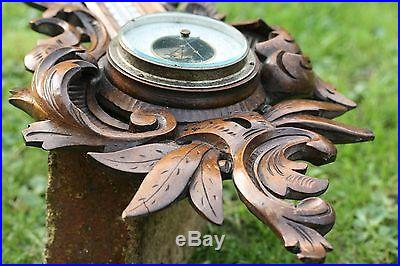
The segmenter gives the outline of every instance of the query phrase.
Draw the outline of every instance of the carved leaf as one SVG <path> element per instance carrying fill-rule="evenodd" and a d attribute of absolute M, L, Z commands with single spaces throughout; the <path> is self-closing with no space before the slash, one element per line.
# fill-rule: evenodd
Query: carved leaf
<path fill-rule="evenodd" d="M 268 39 L 262 42 L 257 43 L 255 47 L 256 53 L 263 58 L 267 58 L 277 51 L 282 50 L 290 53 L 297 54 L 301 54 L 301 49 L 295 41 L 293 37 L 284 29 L 276 26 L 272 26 L 272 31 L 268 35 Z"/>
<path fill-rule="evenodd" d="M 204 2 L 186 2 L 188 3 L 183 3 L 179 5 L 178 10 L 181 11 L 191 13 L 193 14 L 206 16 L 219 20 L 223 20 L 225 19 L 225 15 L 218 12 L 217 8 L 216 8 L 214 3 Z"/>
<path fill-rule="evenodd" d="M 57 64 L 48 70 L 46 78 L 42 81 L 44 85 L 37 88 L 37 91 L 40 96 L 40 104 L 46 107 L 50 114 L 55 117 L 57 115 L 58 119 L 65 120 L 62 122 L 74 125 L 86 126 L 86 122 L 84 120 L 84 113 L 82 110 L 85 103 L 85 97 L 75 97 L 80 100 L 75 100 L 74 97 L 70 97 L 71 90 L 84 96 L 86 87 L 85 84 L 89 83 L 97 71 L 97 67 L 91 63 L 80 59 L 75 59 L 73 60 L 68 60 Z M 87 79 L 79 79 L 79 82 L 73 79 L 84 74 Z"/>
<path fill-rule="evenodd" d="M 345 107 L 350 110 L 354 108 L 358 105 L 357 104 L 340 93 L 336 90 L 334 86 L 324 81 L 318 77 L 316 77 L 315 80 L 315 86 L 314 97 L 321 100 L 326 101 L 333 102 L 341 105 Z"/>
<path fill-rule="evenodd" d="M 341 105 L 336 104 L 332 103 L 312 100 L 305 100 L 286 100 L 274 105 L 269 109 L 267 111 L 264 116 L 269 122 L 273 122 L 277 120 L 290 115 L 299 114 L 306 114 L 328 118 L 334 118 L 339 116 L 346 112 L 348 109 Z"/>
<path fill-rule="evenodd" d="M 18 89 L 13 89 L 9 91 L 11 95 L 9 99 L 9 103 L 13 105 L 22 110 L 37 120 L 45 120 L 48 115 L 37 103 L 30 92 L 30 89 L 24 88 L 20 88 Z"/>
<path fill-rule="evenodd" d="M 38 41 L 38 45 L 29 53 L 25 56 L 24 61 L 26 68 L 30 71 L 34 72 L 43 59 L 47 57 L 50 53 L 59 48 L 64 47 L 75 46 L 80 43 L 81 36 L 78 30 L 74 26 L 59 18 L 55 17 L 51 17 L 47 18 L 43 18 L 35 19 L 30 22 L 30 26 L 34 31 L 54 37 L 47 39 Z"/>
<path fill-rule="evenodd" d="M 251 48 L 254 49 L 256 44 L 261 41 L 265 41 L 269 39 L 269 35 L 273 29 L 266 22 L 261 19 L 257 19 L 257 20 L 246 21 L 240 22 L 234 22 L 230 23 L 231 25 L 243 33 L 243 34 L 246 38 Z M 262 62 L 264 58 L 260 58 Z"/>
<path fill-rule="evenodd" d="M 35 31 L 39 33 L 54 37 L 47 39 L 38 41 L 38 45 L 42 45 L 51 44 L 58 46 L 56 47 L 61 47 L 74 46 L 79 44 L 81 37 L 79 31 L 76 27 L 61 19 L 57 17 L 50 17 L 48 18 L 42 18 L 34 19 L 30 21 L 30 27 Z"/>
<path fill-rule="evenodd" d="M 33 3 L 32 6 L 43 11 L 42 18 L 34 20 L 30 23 L 31 28 L 37 32 L 51 36 L 51 38 L 38 41 L 38 46 L 40 50 L 49 48 L 54 49 L 61 47 L 77 46 L 86 41 L 90 42 L 90 46 L 86 49 L 94 58 L 99 59 L 105 52 L 108 46 L 109 38 L 104 24 L 89 12 L 87 8 L 83 4 L 77 3 L 68 4 L 64 3 Z M 33 71 L 36 67 L 38 62 L 37 58 L 30 56 L 25 61 L 27 68 Z"/>
<path fill-rule="evenodd" d="M 310 100 L 288 100 L 277 104 L 268 109 L 264 115 L 264 117 L 276 127 L 295 127 L 307 129 L 318 133 L 326 137 L 334 143 L 350 143 L 373 140 L 374 136 L 370 130 L 356 127 L 333 121 L 326 118 L 334 118 L 349 110 L 345 106 L 333 103 Z"/>
<path fill-rule="evenodd" d="M 285 232 L 282 236 L 285 244 L 285 248 L 292 252 L 296 253 L 299 259 L 305 262 L 323 262 L 327 251 L 333 250 L 331 244 L 321 235 L 325 235 L 333 226 L 335 218 L 335 214 L 332 207 L 329 204 L 318 198 L 310 198 L 302 201 L 296 206 L 294 211 L 287 214 L 282 217 L 278 227 Z"/>
<path fill-rule="evenodd" d="M 131 141 L 142 141 L 156 136 L 160 136 L 170 132 L 176 127 L 176 121 L 170 112 L 164 110 L 158 111 L 154 110 L 150 111 L 144 110 L 140 112 L 149 116 L 153 116 L 157 122 L 153 131 L 144 124 L 144 129 L 150 129 L 146 131 L 133 132 L 128 129 L 128 124 L 124 124 L 103 112 L 99 112 L 99 108 L 95 94 L 96 87 L 91 85 L 91 81 L 97 73 L 98 69 L 96 65 L 84 59 L 91 56 L 76 48 L 60 48 L 44 59 L 39 65 L 35 73 L 30 98 L 26 97 L 24 93 L 14 94 L 11 101 L 26 111 L 33 114 L 38 113 L 44 113 L 44 119 L 49 119 L 56 121 L 62 121 L 63 125 L 76 128 L 81 132 L 82 137 L 86 138 L 91 137 L 105 140 L 118 142 Z M 64 142 L 66 146 L 72 146 L 68 142 Z M 87 136 L 83 135 L 87 131 Z M 125 125 L 125 129 L 121 128 Z"/>
<path fill-rule="evenodd" d="M 42 45 L 38 45 L 24 57 L 24 64 L 27 70 L 33 72 L 37 69 L 38 65 L 48 56 L 58 48 L 60 48 L 56 45 L 52 44 L 44 44 Z"/>
<path fill-rule="evenodd" d="M 199 142 L 193 142 L 193 143 L 185 145 L 169 153 L 161 159 L 147 175 L 130 203 L 124 211 L 122 215 L 123 218 L 145 215 L 162 209 L 174 202 L 185 190 L 190 179 L 196 170 L 202 159 L 204 154 L 211 148 L 208 144 Z"/>
<path fill-rule="evenodd" d="M 326 137 L 334 143 L 340 144 L 360 142 L 374 140 L 374 135 L 370 130 L 353 126 L 330 120 L 325 118 L 317 117 L 306 115 L 293 115 L 295 116 L 286 117 L 275 122 L 273 124 L 278 127 L 297 127 L 312 130 Z"/>
<path fill-rule="evenodd" d="M 25 129 L 22 132 L 24 140 L 27 146 L 41 147 L 45 150 L 51 150 L 62 147 L 79 146 L 101 146 L 106 145 L 107 141 L 98 137 L 85 134 L 85 136 L 82 135 L 81 132 L 77 131 L 72 128 L 67 128 L 63 126 L 60 126 L 49 120 L 44 121 L 36 122 L 31 124 Z"/>
<path fill-rule="evenodd" d="M 315 133 L 306 130 L 293 128 L 279 128 L 272 132 L 265 132 L 255 136 L 240 149 L 234 158 L 233 180 L 238 190 L 240 198 L 253 213 L 276 232 L 283 240 L 287 249 L 297 254 L 298 258 L 305 261 L 320 262 L 324 260 L 327 251 L 332 250 L 331 246 L 323 237 L 333 226 L 335 218 L 334 211 L 329 204 L 318 198 L 310 198 L 302 200 L 299 204 L 295 205 L 275 197 L 276 188 L 282 186 L 296 189 L 299 194 L 304 193 L 308 194 L 306 182 L 300 178 L 294 182 L 287 182 L 288 175 L 295 173 L 295 169 L 305 169 L 304 164 L 300 164 L 284 159 L 279 162 L 272 162 L 271 168 L 277 166 L 276 171 L 282 171 L 281 179 L 278 184 L 271 186 L 278 178 L 271 179 L 265 171 L 259 171 L 267 166 L 268 161 L 266 156 L 270 153 L 272 147 L 284 154 L 286 158 L 296 160 L 306 160 L 318 165 L 332 161 L 334 157 L 334 146 L 325 138 Z M 295 196 L 288 194 L 292 198 L 302 198 L 302 196 Z M 279 143 L 273 146 L 269 143 Z M 287 170 L 292 167 L 293 171 Z"/>
<path fill-rule="evenodd" d="M 285 144 L 290 141 L 290 137 L 282 137 L 278 139 L 274 139 L 274 141 L 263 145 L 264 153 L 256 167 L 257 174 L 258 174 L 263 185 L 268 189 L 272 191 L 281 197 L 293 199 L 301 199 L 306 197 L 319 195 L 325 191 L 329 185 L 327 180 L 313 178 L 298 172 L 300 171 L 304 171 L 308 168 L 306 164 L 289 161 L 286 156 L 291 157 L 290 150 L 291 144 Z"/>
<path fill-rule="evenodd" d="M 193 176 L 193 179 L 190 185 L 189 193 L 192 204 L 200 214 L 210 221 L 216 224 L 222 224 L 223 220 L 222 184 L 222 179 L 218 163 L 218 152 L 214 150 L 211 150 L 206 153 L 202 161 Z"/>
<path fill-rule="evenodd" d="M 291 161 L 290 159 L 297 159 L 300 155 L 310 157 L 309 160 L 317 164 L 321 163 L 318 159 L 323 158 L 322 164 L 335 160 L 336 150 L 331 143 L 321 136 L 316 137 L 314 141 L 310 142 L 310 136 L 318 136 L 315 134 L 307 131 L 303 131 L 292 128 L 282 128 L 265 134 L 266 141 L 260 144 L 253 156 L 254 164 L 254 170 L 262 184 L 266 188 L 281 197 L 293 199 L 302 199 L 306 197 L 319 195 L 327 189 L 328 185 L 328 181 L 307 176 L 303 174 L 307 169 L 307 164 L 300 162 Z M 317 155 L 317 158 L 310 158 Z"/>
<path fill-rule="evenodd" d="M 273 96 L 273 102 L 287 98 L 302 97 L 300 98 L 310 97 L 313 95 L 314 87 L 314 75 L 310 61 L 306 56 L 287 52 L 279 50 L 270 55 L 266 61 L 263 64 L 261 72 L 261 83 L 265 90 L 269 92 L 269 95 Z"/>
<path fill-rule="evenodd" d="M 105 165 L 114 169 L 126 172 L 135 173 L 146 173 L 150 171 L 159 160 L 167 154 L 174 150 L 178 148 L 178 145 L 172 142 L 167 143 L 158 143 L 143 145 L 114 152 L 106 153 L 101 153 L 89 152 L 88 154 L 96 160 Z"/>

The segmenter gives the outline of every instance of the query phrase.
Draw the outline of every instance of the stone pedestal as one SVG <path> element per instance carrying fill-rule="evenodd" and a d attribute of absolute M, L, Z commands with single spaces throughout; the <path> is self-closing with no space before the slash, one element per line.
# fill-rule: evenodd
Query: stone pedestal
<path fill-rule="evenodd" d="M 49 153 L 49 180 L 47 192 L 47 219 L 48 239 L 45 251 L 45 259 L 47 263 L 180 263 L 185 261 L 191 253 L 188 247 L 178 247 L 175 243 L 175 239 L 178 234 L 186 234 L 190 230 L 200 230 L 205 221 L 194 211 L 186 200 L 177 203 L 172 207 L 149 216 L 135 219 L 126 223 L 121 218 L 121 214 L 138 188 L 143 176 L 129 174 L 111 170 L 97 163 L 80 150 L 60 150 Z"/>

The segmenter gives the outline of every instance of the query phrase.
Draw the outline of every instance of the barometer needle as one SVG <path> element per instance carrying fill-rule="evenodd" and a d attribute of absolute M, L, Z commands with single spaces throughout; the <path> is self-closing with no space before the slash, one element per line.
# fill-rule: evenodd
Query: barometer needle
<path fill-rule="evenodd" d="M 204 57 L 195 49 L 193 47 L 190 43 L 191 42 L 187 42 L 186 40 L 186 44 L 200 57 L 203 61 L 204 59 Z"/>

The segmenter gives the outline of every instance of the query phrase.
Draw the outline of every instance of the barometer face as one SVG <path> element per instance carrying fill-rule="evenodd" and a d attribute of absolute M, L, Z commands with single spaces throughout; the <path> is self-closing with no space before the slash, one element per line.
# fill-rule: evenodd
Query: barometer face
<path fill-rule="evenodd" d="M 227 67 L 236 63 L 242 60 L 247 56 L 249 48 L 245 37 L 237 30 L 231 26 L 219 21 L 206 17 L 182 13 L 168 12 L 143 16 L 129 22 L 122 28 L 119 39 L 121 44 L 127 52 L 140 59 L 150 63 L 167 67 L 186 69 L 210 69 Z"/>

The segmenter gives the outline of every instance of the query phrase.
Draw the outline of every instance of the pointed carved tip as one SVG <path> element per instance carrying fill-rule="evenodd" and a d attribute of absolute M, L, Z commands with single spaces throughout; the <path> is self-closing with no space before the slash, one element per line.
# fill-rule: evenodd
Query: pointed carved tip
<path fill-rule="evenodd" d="M 320 264 L 324 263 L 326 257 L 324 255 L 323 257 L 317 256 L 309 256 L 303 254 L 303 253 L 299 253 L 296 255 L 298 259 L 305 263 Z"/>
<path fill-rule="evenodd" d="M 125 221 L 128 215 L 126 211 L 126 208 L 122 213 L 121 218 Z"/>
<path fill-rule="evenodd" d="M 27 101 L 27 99 L 29 96 L 29 94 L 26 88 L 12 88 L 14 89 L 10 89 L 9 92 L 11 96 L 9 98 L 9 102 L 13 105 L 19 108 L 20 107 L 14 104 L 18 104 L 18 101 Z"/>
<path fill-rule="evenodd" d="M 213 224 L 220 226 L 222 226 L 224 221 L 224 219 L 223 214 L 217 216 L 213 216 L 209 215 L 207 216 L 203 213 L 201 213 L 195 205 L 194 207 L 192 201 L 191 203 L 195 210 L 200 216 Z"/>
<path fill-rule="evenodd" d="M 314 92 L 315 97 L 321 100 L 326 101 L 330 101 L 339 104 L 343 106 L 349 110 L 353 109 L 357 107 L 357 105 L 355 102 L 338 92 L 334 86 L 322 80 L 321 78 L 317 77 L 315 80 L 315 86 L 316 88 Z"/>
<path fill-rule="evenodd" d="M 373 133 L 372 136 L 371 135 L 369 141 L 373 141 L 375 139 L 375 135 Z"/>
<path fill-rule="evenodd" d="M 310 141 L 306 143 L 307 146 L 312 148 L 316 151 L 319 151 L 321 154 L 321 159 L 323 164 L 324 164 L 335 161 L 337 152 L 336 147 L 327 139 L 322 136 L 319 136 L 324 139 L 318 139 Z M 317 162 L 313 162 L 313 163 L 318 165 Z"/>
<path fill-rule="evenodd" d="M 219 226 L 223 225 L 223 223 L 224 219 L 222 217 L 222 219 L 214 221 L 214 223 L 217 225 L 221 225 Z"/>
<path fill-rule="evenodd" d="M 109 167 L 113 168 L 112 165 L 108 164 L 110 163 L 104 159 L 104 153 L 92 152 L 88 152 L 87 155 L 97 161 Z"/>
<path fill-rule="evenodd" d="M 14 106 L 20 109 L 29 115 L 38 120 L 42 119 L 44 117 L 44 113 L 35 102 L 35 101 L 30 94 L 27 88 L 21 88 L 23 89 L 15 88 L 15 89 L 8 90 L 11 95 L 9 98 L 9 103 Z"/>
<path fill-rule="evenodd" d="M 364 128 L 353 127 L 353 131 L 354 139 L 348 142 L 341 142 L 344 143 L 349 143 L 353 142 L 354 143 L 359 142 L 363 142 L 372 141 L 375 139 L 375 135 L 374 134 L 371 130 Z"/>
<path fill-rule="evenodd" d="M 128 209 L 130 208 L 129 204 L 123 212 L 122 211 L 121 217 L 123 221 L 128 221 L 134 218 L 144 216 L 149 214 L 149 212 L 140 208 L 136 209 Z"/>
<path fill-rule="evenodd" d="M 347 98 L 346 97 L 346 102 L 345 102 L 346 104 L 345 105 L 348 109 L 349 110 L 355 109 L 357 106 L 357 104 L 353 101 Z"/>
<path fill-rule="evenodd" d="M 124 221 L 137 217 L 148 215 L 151 212 L 144 206 L 137 206 L 135 199 L 135 197 L 132 201 L 125 209 L 122 213 L 121 217 Z M 136 207 L 133 206 L 132 202 L 135 202 Z"/>
<path fill-rule="evenodd" d="M 320 247 L 316 247 L 318 252 L 311 252 L 307 250 L 305 250 L 296 254 L 296 257 L 300 260 L 305 263 L 309 263 L 318 264 L 324 263 L 326 258 L 327 252 L 332 252 L 333 248 L 329 242 L 325 240 L 322 240 L 324 241 L 320 242 Z"/>
<path fill-rule="evenodd" d="M 219 215 L 221 216 L 213 217 L 207 217 L 206 219 L 216 225 L 222 226 L 221 225 L 223 224 L 224 219 L 223 215 Z"/>
<path fill-rule="evenodd" d="M 87 155 L 97 160 L 98 156 L 102 154 L 103 153 L 92 152 L 88 152 Z"/>

